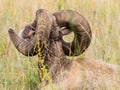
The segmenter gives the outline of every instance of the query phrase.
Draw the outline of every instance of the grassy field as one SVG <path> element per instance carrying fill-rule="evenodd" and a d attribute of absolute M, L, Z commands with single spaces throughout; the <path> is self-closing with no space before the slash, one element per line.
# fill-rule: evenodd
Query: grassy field
<path fill-rule="evenodd" d="M 17 32 L 27 24 L 31 22 L 34 18 L 36 10 L 40 8 L 43 8 L 48 10 L 52 12 L 54 12 L 58 10 L 67 9 L 75 10 L 82 14 L 89 22 L 90 23 L 93 34 L 93 38 L 90 46 L 86 52 L 84 54 L 85 57 L 90 58 L 102 59 L 109 63 L 120 65 L 120 41 L 119 43 L 120 37 L 120 0 L 0 0 L 0 31 L 1 29 L 0 36 L 0 90 L 34 90 L 39 83 L 37 68 L 37 60 L 38 62 L 37 56 L 33 57 L 26 57 L 19 53 L 15 48 L 11 42 L 8 36 L 8 30 L 10 27 L 16 30 L 16 32 Z"/>

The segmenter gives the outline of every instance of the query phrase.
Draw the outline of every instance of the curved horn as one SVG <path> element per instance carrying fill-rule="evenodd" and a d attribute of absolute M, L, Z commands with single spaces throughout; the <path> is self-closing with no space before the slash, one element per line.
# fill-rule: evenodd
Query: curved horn
<path fill-rule="evenodd" d="M 8 30 L 9 36 L 10 38 L 17 50 L 23 54 L 23 55 L 28 56 L 33 56 L 37 54 L 37 53 L 34 52 L 34 49 L 36 45 L 35 46 L 36 40 L 36 36 L 30 41 L 25 40 L 20 38 L 14 31 L 15 30 L 10 29 Z"/>
<path fill-rule="evenodd" d="M 59 26 L 62 27 L 66 27 L 66 30 L 69 30 L 69 31 L 67 31 L 67 34 L 70 30 L 71 33 L 72 30 L 74 33 L 74 40 L 70 43 L 66 43 L 63 39 L 62 45 L 63 43 L 63 49 L 65 54 L 69 56 L 77 55 L 75 56 L 82 54 L 88 47 L 91 41 L 92 35 L 91 29 L 89 24 L 86 19 L 77 12 L 76 11 L 68 10 L 63 10 L 59 11 L 52 14 L 56 17 L 56 20 Z"/>
<path fill-rule="evenodd" d="M 52 17 L 53 17 L 51 13 L 49 11 L 42 9 L 38 9 L 40 10 L 37 10 L 36 14 L 36 18 L 33 23 L 33 24 L 30 25 L 35 25 L 36 27 L 35 34 L 32 40 L 27 41 L 27 40 L 22 39 L 11 29 L 10 28 L 8 32 L 10 37 L 10 38 L 17 50 L 23 54 L 23 55 L 28 56 L 33 56 L 37 54 L 38 53 L 37 51 L 40 47 L 37 45 L 41 44 L 39 45 L 45 44 L 49 36 L 52 24 Z"/>

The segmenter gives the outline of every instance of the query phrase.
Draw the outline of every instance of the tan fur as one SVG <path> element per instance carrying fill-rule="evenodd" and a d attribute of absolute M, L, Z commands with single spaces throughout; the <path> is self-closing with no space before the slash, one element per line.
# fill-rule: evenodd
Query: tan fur
<path fill-rule="evenodd" d="M 116 87 L 116 90 L 119 90 L 120 86 L 120 81 L 118 71 L 118 66 L 110 64 L 107 63 L 101 60 L 89 59 L 76 59 L 74 60 L 69 60 L 61 63 L 59 68 L 59 65 L 56 65 L 54 68 L 58 66 L 58 72 L 55 72 L 54 79 L 55 78 L 53 81 L 53 85 L 55 89 L 56 90 L 115 90 Z M 40 90 L 53 90 L 51 89 L 50 89 L 49 85 L 44 87 Z"/>

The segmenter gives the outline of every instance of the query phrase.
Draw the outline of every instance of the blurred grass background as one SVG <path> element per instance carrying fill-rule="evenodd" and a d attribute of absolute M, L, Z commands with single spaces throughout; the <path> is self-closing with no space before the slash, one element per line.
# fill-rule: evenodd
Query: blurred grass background
<path fill-rule="evenodd" d="M 21 29 L 27 24 L 33 21 L 35 16 L 35 13 L 37 9 L 42 8 L 49 10 L 50 12 L 54 12 L 59 10 L 66 9 L 76 10 L 77 11 L 85 17 L 88 21 L 90 23 L 93 34 L 93 38 L 90 46 L 86 52 L 85 53 L 85 57 L 90 58 L 102 59 L 110 63 L 120 65 L 120 41 L 119 43 L 120 37 L 120 0 L 69 0 L 0 0 L 0 90 L 32 90 L 36 89 L 36 88 L 39 83 L 37 68 L 37 57 L 26 57 L 19 53 L 15 48 L 11 42 L 8 36 L 8 32 L 7 32 L 10 27 L 16 30 L 17 33 L 20 29 Z"/>

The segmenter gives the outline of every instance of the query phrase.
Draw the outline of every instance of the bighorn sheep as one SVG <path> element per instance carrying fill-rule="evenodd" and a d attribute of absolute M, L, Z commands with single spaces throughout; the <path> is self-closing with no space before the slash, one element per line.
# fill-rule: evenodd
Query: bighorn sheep
<path fill-rule="evenodd" d="M 43 46 L 44 50 L 44 56 L 43 54 L 44 63 L 52 80 L 52 84 L 55 90 L 104 90 L 102 89 L 109 90 L 113 90 L 117 88 L 118 89 L 120 88 L 120 84 L 119 77 L 117 71 L 117 66 L 108 64 L 102 61 L 98 61 L 93 59 L 69 59 L 65 56 L 67 55 L 71 55 L 76 54 L 76 52 L 74 52 L 75 47 L 77 47 L 73 44 L 75 44 L 79 45 L 80 49 L 78 49 L 82 52 L 84 52 L 87 47 L 89 46 L 91 39 L 91 32 L 90 27 L 87 21 L 80 15 L 77 12 L 69 10 L 65 10 L 57 12 L 53 14 L 52 15 L 49 11 L 42 9 L 41 9 L 37 11 L 36 15 L 36 19 L 34 20 L 35 26 L 35 34 L 31 40 L 28 40 L 22 39 L 11 29 L 9 29 L 9 35 L 11 40 L 15 46 L 18 50 L 18 51 L 27 56 L 30 56 L 35 55 L 39 52 L 36 52 L 38 48 L 39 47 Z M 71 54 L 68 49 L 68 48 L 65 47 L 62 39 L 61 27 L 66 27 L 68 31 L 69 30 L 73 30 L 73 31 L 77 36 L 78 42 L 71 43 L 67 43 L 66 46 L 70 48 L 72 52 Z M 51 86 L 50 88 L 49 83 L 45 78 L 45 82 L 40 82 L 46 85 L 45 86 L 41 86 L 39 90 L 51 90 Z M 40 62 L 37 66 L 41 67 Z M 68 45 L 70 44 L 74 45 L 71 47 Z M 73 26 L 70 28 L 69 24 Z M 55 16 L 55 20 L 53 16 Z M 80 54 L 78 52 L 77 55 Z M 39 41 L 40 45 L 38 43 Z"/>

